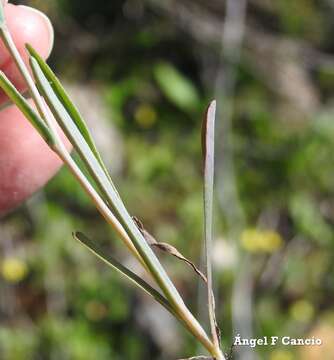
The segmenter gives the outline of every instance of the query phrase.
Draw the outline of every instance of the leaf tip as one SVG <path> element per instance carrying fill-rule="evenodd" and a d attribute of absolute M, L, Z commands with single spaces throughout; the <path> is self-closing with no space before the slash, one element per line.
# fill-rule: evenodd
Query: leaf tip
<path fill-rule="evenodd" d="M 36 52 L 36 51 L 32 46 L 31 44 L 27 43 L 25 43 L 25 47 L 26 49 L 29 53 L 29 54 L 33 56 Z"/>
<path fill-rule="evenodd" d="M 214 127 L 214 126 L 216 114 L 216 109 L 217 103 L 215 99 L 209 103 L 209 104 L 206 110 L 202 124 L 201 138 L 202 142 L 202 149 L 203 159 L 205 159 L 207 153 L 207 149 L 208 143 L 207 145 L 208 127 Z"/>
<path fill-rule="evenodd" d="M 217 102 L 215 99 L 211 101 L 208 107 L 207 112 L 207 116 L 208 120 L 213 118 L 214 119 L 216 111 L 217 103 Z"/>
<path fill-rule="evenodd" d="M 29 55 L 29 59 L 30 63 L 32 61 L 37 64 L 39 59 L 39 55 L 35 49 L 33 48 L 31 44 L 27 43 L 25 43 L 25 47 Z"/>
<path fill-rule="evenodd" d="M 73 231 L 72 233 L 72 237 L 76 240 L 80 241 L 80 239 L 83 235 L 81 232 L 77 231 Z"/>
<path fill-rule="evenodd" d="M 212 106 L 216 107 L 217 103 L 216 99 L 213 99 L 210 103 L 209 107 L 210 106 Z"/>

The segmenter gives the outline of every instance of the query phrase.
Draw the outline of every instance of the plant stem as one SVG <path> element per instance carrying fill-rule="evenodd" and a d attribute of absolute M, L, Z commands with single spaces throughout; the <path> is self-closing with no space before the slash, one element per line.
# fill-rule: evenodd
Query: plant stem
<path fill-rule="evenodd" d="M 211 353 L 211 354 L 214 358 L 216 360 L 226 360 L 225 356 L 224 355 L 220 349 L 221 348 L 217 348 L 214 353 Z"/>

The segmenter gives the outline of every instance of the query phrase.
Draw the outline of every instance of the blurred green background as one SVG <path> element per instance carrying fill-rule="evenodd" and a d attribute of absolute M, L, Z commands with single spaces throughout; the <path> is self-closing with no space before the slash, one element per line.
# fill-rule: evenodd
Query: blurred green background
<path fill-rule="evenodd" d="M 216 180 L 216 210 L 214 256 L 218 319 L 222 329 L 224 351 L 228 352 L 236 333 L 246 337 L 281 336 L 322 338 L 322 347 L 280 347 L 234 348 L 232 359 L 266 359 L 275 360 L 334 359 L 334 100 L 334 4 L 332 0 L 227 0 L 94 0 L 32 0 L 15 2 L 36 7 L 49 15 L 56 29 L 55 50 L 49 62 L 70 91 L 90 125 L 121 194 L 131 213 L 143 221 L 147 229 L 160 240 L 175 245 L 188 257 L 200 264 L 203 231 L 200 132 L 202 115 L 209 101 L 215 97 L 218 102 Z M 174 359 L 201 354 L 196 344 L 163 310 L 96 259 L 71 238 L 72 231 L 81 230 L 103 244 L 128 266 L 135 266 L 114 234 L 105 224 L 66 169 L 62 169 L 48 185 L 19 209 L 0 221 L 0 360 L 52 359 L 63 360 L 113 359 L 117 360 Z M 188 267 L 162 255 L 162 260 L 192 309 L 203 317 L 203 299 L 197 296 L 198 280 Z"/>

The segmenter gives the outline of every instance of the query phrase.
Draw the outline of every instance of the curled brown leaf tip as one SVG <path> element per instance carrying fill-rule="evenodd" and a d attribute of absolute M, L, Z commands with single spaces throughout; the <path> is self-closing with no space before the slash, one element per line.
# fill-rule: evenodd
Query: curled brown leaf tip
<path fill-rule="evenodd" d="M 150 246 L 159 249 L 159 250 L 169 254 L 184 262 L 191 267 L 196 274 L 206 283 L 207 283 L 207 279 L 205 275 L 198 269 L 194 263 L 185 257 L 173 246 L 167 243 L 159 242 L 144 228 L 143 224 L 137 217 L 133 216 L 133 220 Z"/>

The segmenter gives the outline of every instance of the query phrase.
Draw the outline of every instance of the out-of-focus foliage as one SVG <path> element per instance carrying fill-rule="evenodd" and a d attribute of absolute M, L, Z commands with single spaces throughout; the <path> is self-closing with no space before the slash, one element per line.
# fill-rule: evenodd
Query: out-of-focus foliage
<path fill-rule="evenodd" d="M 117 128 L 123 147 L 123 155 L 105 152 L 104 157 L 122 157 L 122 171 L 112 175 L 131 213 L 141 219 L 157 239 L 176 245 L 188 257 L 199 263 L 202 239 L 202 196 L 200 130 L 202 113 L 209 100 L 215 96 L 222 115 L 229 116 L 224 110 L 232 104 L 231 128 L 224 126 L 227 118 L 217 117 L 217 169 L 232 170 L 243 219 L 233 224 L 228 220 L 236 204 L 226 204 L 219 196 L 224 185 L 229 190 L 226 174 L 217 171 L 217 201 L 215 263 L 219 299 L 217 303 L 218 319 L 223 328 L 223 346 L 228 351 L 232 340 L 232 307 L 230 302 L 242 263 L 252 264 L 246 270 L 253 288 L 254 336 L 322 337 L 325 346 L 299 349 L 295 347 L 257 347 L 259 358 L 274 360 L 333 359 L 334 306 L 332 301 L 334 289 L 334 104 L 333 100 L 334 80 L 334 8 L 332 2 L 304 0 L 282 1 L 249 0 L 245 34 L 240 60 L 234 67 L 236 74 L 234 93 L 226 83 L 223 92 L 219 91 L 221 78 L 228 79 L 229 59 L 221 45 L 222 31 L 225 18 L 225 1 L 181 0 L 177 1 L 129 0 L 125 1 L 33 0 L 24 2 L 45 11 L 53 19 L 56 30 L 55 52 L 49 63 L 67 82 L 79 82 L 98 91 L 106 106 L 109 127 Z M 92 235 L 123 261 L 129 263 L 126 253 L 67 171 L 63 169 L 42 191 L 20 209 L 3 219 L 0 230 L 0 358 L 6 360 L 45 359 L 137 359 L 170 359 L 195 354 L 194 344 L 163 311 L 152 306 L 150 301 L 101 264 L 71 239 L 71 231 L 80 230 Z M 195 312 L 197 280 L 191 272 L 173 259 L 162 258 L 177 284 Z M 224 145 L 231 158 L 220 152 Z M 222 144 L 226 131 L 230 142 Z M 233 167 L 224 165 L 232 159 Z"/>

